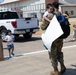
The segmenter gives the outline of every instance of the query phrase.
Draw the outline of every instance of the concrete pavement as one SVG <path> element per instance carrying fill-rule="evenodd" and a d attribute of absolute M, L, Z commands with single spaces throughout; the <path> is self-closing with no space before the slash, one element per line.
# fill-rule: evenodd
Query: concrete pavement
<path fill-rule="evenodd" d="M 0 62 L 0 75 L 50 75 L 50 70 L 51 72 L 52 68 L 50 61 L 48 57 L 48 55 L 47 51 L 46 51 L 39 53 L 29 54 L 24 56 L 18 57 L 14 57 L 8 60 L 7 60 Z M 65 71 L 64 75 L 76 75 L 76 46 L 69 47 L 68 45 L 68 47 L 63 49 L 65 61 L 65 64 L 67 68 L 66 73 Z M 59 68 L 60 70 L 60 67 Z"/>
<path fill-rule="evenodd" d="M 15 53 L 23 54 L 23 56 L 20 56 L 16 57 L 16 56 L 10 59 L 6 59 L 5 61 L 0 61 L 0 75 L 50 75 L 50 72 L 52 69 L 51 63 L 49 59 L 48 52 L 43 48 L 41 39 L 39 39 L 40 37 L 40 35 L 35 35 L 37 36 L 33 36 L 33 39 L 29 41 L 24 41 L 24 43 L 22 39 L 22 44 L 20 41 L 19 43 L 20 39 L 18 42 L 15 42 L 16 48 Z M 72 41 L 71 38 L 72 40 L 72 36 L 71 36 L 67 39 L 66 40 L 70 41 L 66 43 L 64 43 L 63 53 L 64 51 L 64 56 L 65 64 L 67 68 L 66 72 L 62 75 L 76 75 L 76 41 Z M 8 54 L 7 50 L 4 51 L 5 55 L 9 55 Z M 4 47 L 6 47 L 6 43 L 4 43 Z M 60 71 L 60 66 L 58 66 L 59 68 Z M 19 38 L 21 39 L 23 38 Z"/>

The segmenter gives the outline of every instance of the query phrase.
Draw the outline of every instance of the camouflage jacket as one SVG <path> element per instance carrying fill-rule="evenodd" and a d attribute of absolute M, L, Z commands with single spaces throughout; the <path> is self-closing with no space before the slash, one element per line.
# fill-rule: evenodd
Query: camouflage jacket
<path fill-rule="evenodd" d="M 46 30 L 47 26 L 48 28 L 49 22 L 43 19 L 41 25 L 40 26 L 42 30 Z M 51 13 L 49 14 L 48 14 L 47 18 L 51 20 L 53 18 L 53 14 Z"/>

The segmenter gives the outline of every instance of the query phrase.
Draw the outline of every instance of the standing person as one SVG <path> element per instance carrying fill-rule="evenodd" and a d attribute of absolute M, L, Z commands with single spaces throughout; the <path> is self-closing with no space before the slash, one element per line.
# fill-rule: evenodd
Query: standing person
<path fill-rule="evenodd" d="M 75 40 L 76 42 L 76 25 L 73 25 L 73 40 Z"/>
<path fill-rule="evenodd" d="M 66 19 L 69 20 L 69 14 L 70 13 L 66 12 L 63 14 Z M 65 38 L 64 41 L 65 43 L 68 42 Z M 68 22 L 69 22 L 69 21 L 68 20 Z M 70 23 L 69 24 L 70 26 Z"/>
<path fill-rule="evenodd" d="M 14 39 L 14 35 L 12 35 L 11 30 L 7 30 L 7 36 L 5 38 L 6 43 L 7 41 L 7 46 L 9 54 L 9 57 L 10 59 L 12 54 L 14 57 L 14 52 L 13 54 L 14 50 L 14 41 L 13 43 Z"/>
<path fill-rule="evenodd" d="M 63 14 L 67 20 L 68 18 L 69 20 L 69 16 L 68 12 L 66 12 Z"/>
<path fill-rule="evenodd" d="M 58 39 L 55 40 L 52 44 L 51 48 L 51 52 L 49 52 L 49 56 L 51 60 L 51 61 L 54 71 L 51 72 L 51 75 L 59 75 L 58 64 L 59 61 L 61 68 L 60 72 L 61 74 L 65 72 L 66 68 L 64 64 L 63 54 L 62 50 L 63 44 L 63 39 L 58 38 Z M 53 4 L 55 12 L 54 10 L 55 15 L 56 14 L 60 14 L 59 13 L 58 7 L 59 9 L 59 3 L 58 2 L 54 2 Z"/>

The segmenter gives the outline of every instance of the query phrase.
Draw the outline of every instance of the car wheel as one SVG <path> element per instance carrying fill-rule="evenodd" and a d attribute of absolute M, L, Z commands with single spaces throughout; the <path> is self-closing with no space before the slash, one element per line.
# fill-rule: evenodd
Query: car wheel
<path fill-rule="evenodd" d="M 32 35 L 31 33 L 27 33 L 23 35 L 25 39 L 31 39 Z"/>
<path fill-rule="evenodd" d="M 4 41 L 7 33 L 7 30 L 3 30 L 2 29 L 1 34 L 2 41 Z"/>
<path fill-rule="evenodd" d="M 15 37 L 19 37 L 19 34 L 15 34 Z"/>

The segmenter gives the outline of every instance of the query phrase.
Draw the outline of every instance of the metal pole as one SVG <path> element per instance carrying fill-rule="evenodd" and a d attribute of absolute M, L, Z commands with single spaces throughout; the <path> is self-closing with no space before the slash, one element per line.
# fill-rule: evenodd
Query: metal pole
<path fill-rule="evenodd" d="M 0 35 L 0 60 L 1 62 L 4 58 L 3 50 L 3 46 L 1 37 L 1 33 Z"/>

